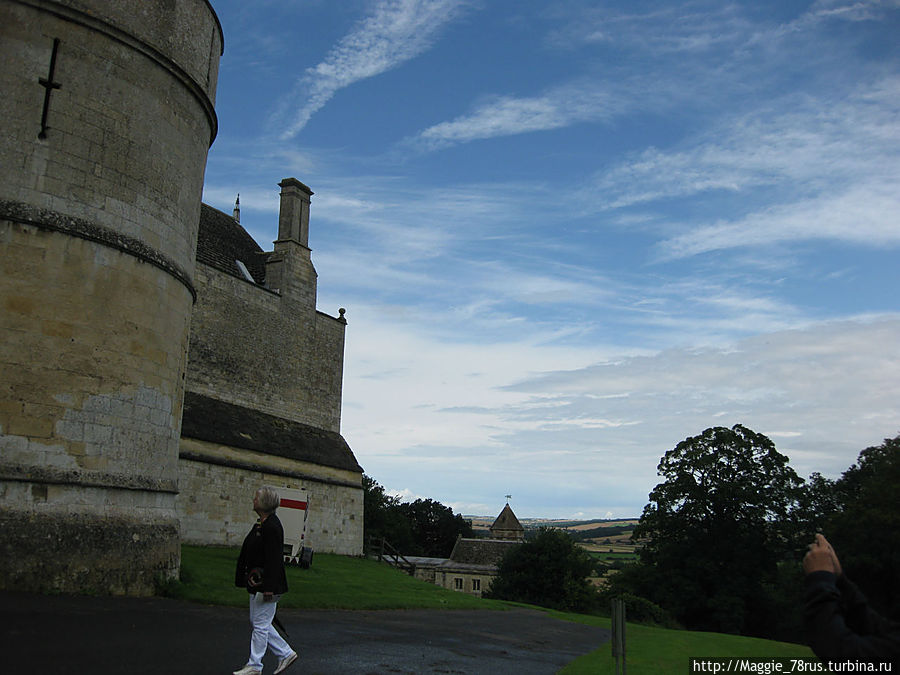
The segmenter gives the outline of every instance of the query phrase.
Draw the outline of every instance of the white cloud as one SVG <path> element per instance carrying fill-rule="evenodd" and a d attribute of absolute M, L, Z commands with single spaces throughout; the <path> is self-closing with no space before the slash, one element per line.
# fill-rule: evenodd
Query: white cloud
<path fill-rule="evenodd" d="M 455 344 L 434 340 L 413 325 L 375 321 L 375 315 L 352 319 L 348 329 L 348 360 L 343 431 L 367 472 L 377 479 L 382 471 L 415 493 L 426 494 L 445 503 L 475 502 L 492 491 L 523 495 L 540 492 L 543 505 L 556 495 L 578 498 L 596 515 L 616 506 L 616 515 L 638 515 L 644 503 L 641 499 L 658 481 L 654 470 L 661 455 L 680 441 L 710 426 L 742 424 L 771 437 L 803 477 L 815 470 L 834 477 L 852 464 L 860 450 L 900 431 L 900 317 L 895 316 L 809 325 L 806 329 L 763 334 L 719 348 L 663 351 L 650 356 L 616 358 L 611 352 L 543 347 L 525 342 L 499 345 Z M 381 368 L 394 363 L 393 371 L 366 379 L 367 369 Z"/>
<path fill-rule="evenodd" d="M 842 92 L 837 101 L 826 93 L 814 98 L 807 95 L 792 95 L 768 102 L 738 116 L 729 115 L 701 136 L 682 141 L 682 148 L 663 151 L 651 147 L 632 159 L 599 173 L 589 194 L 591 199 L 603 203 L 606 208 L 619 208 L 666 198 L 692 196 L 716 190 L 746 193 L 760 186 L 790 186 L 790 191 L 802 197 L 832 190 L 835 184 L 852 185 L 871 181 L 877 188 L 897 176 L 900 147 L 900 77 L 878 78 L 859 86 L 853 93 Z"/>
<path fill-rule="evenodd" d="M 341 89 L 361 80 L 381 74 L 415 57 L 430 48 L 442 28 L 460 14 L 465 3 L 460 0 L 380 0 L 375 3 L 369 16 L 362 21 L 333 48 L 323 61 L 307 70 L 298 87 L 303 103 L 291 113 L 293 120 L 283 134 L 283 138 L 291 138 L 301 131 L 312 116 L 319 110 Z"/>
<path fill-rule="evenodd" d="M 814 200 L 806 200 L 782 206 L 772 207 L 731 222 L 723 222 L 700 227 L 661 243 L 664 257 L 685 257 L 711 251 L 748 246 L 773 244 L 789 241 L 824 239 L 874 247 L 900 246 L 900 198 L 897 194 L 895 181 L 882 184 L 855 185 L 835 194 L 826 194 Z"/>
<path fill-rule="evenodd" d="M 627 106 L 625 99 L 620 95 L 594 82 L 572 82 L 535 97 L 496 96 L 478 105 L 474 111 L 448 122 L 440 123 L 424 130 L 408 142 L 412 145 L 428 149 L 434 149 L 475 140 L 555 129 L 586 121 L 607 120 L 621 113 Z"/>
<path fill-rule="evenodd" d="M 840 473 L 862 448 L 898 432 L 898 318 L 891 314 L 823 324 L 822 318 L 893 307 L 888 293 L 866 292 L 866 282 L 889 286 L 891 274 L 863 266 L 882 257 L 856 247 L 900 245 L 898 181 L 900 177 L 900 80 L 861 41 L 886 32 L 845 23 L 834 41 L 836 22 L 870 20 L 898 3 L 832 1 L 778 11 L 785 24 L 754 5 L 703 1 L 646 12 L 595 7 L 568 23 L 584 4 L 504 13 L 486 10 L 483 36 L 518 19 L 544 51 L 541 68 L 503 81 L 471 76 L 455 91 L 478 91 L 483 97 L 453 102 L 427 130 L 405 128 L 402 147 L 373 128 L 364 149 L 326 148 L 334 139 L 309 136 L 309 147 L 244 134 L 242 142 L 212 148 L 230 169 L 254 177 L 251 185 L 213 177 L 205 198 L 227 212 L 240 191 L 245 225 L 266 248 L 277 229 L 278 179 L 293 172 L 315 190 L 311 242 L 323 310 L 348 309 L 343 429 L 366 472 L 399 495 L 431 497 L 474 513 L 496 513 L 510 491 L 520 516 L 570 513 L 636 515 L 655 480 L 658 458 L 682 439 L 712 425 L 742 423 L 773 438 L 799 472 Z M 287 101 L 291 136 L 338 91 L 424 53 L 465 9 L 461 2 L 378 2 L 303 78 Z M 561 128 L 569 131 L 434 157 L 412 152 Z M 516 175 L 516 183 L 474 183 L 478 176 Z M 845 254 L 820 242 L 854 243 Z M 499 151 L 514 147 L 516 166 Z M 533 150 L 534 166 L 521 162 Z"/>

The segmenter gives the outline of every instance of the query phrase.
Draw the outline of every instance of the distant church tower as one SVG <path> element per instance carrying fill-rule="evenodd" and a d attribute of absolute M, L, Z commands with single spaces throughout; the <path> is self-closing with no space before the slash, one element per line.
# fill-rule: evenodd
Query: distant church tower
<path fill-rule="evenodd" d="M 224 36 L 208 0 L 39 0 L 4 0 L 0 5 L 0 105 L 3 133 L 0 139 L 0 532 L 0 588 L 149 594 L 157 577 L 174 575 L 179 565 L 179 523 L 176 516 L 177 467 L 189 323 L 195 295 L 193 280 L 200 200 L 208 148 L 216 134 L 215 89 Z"/>
<path fill-rule="evenodd" d="M 519 541 L 524 541 L 524 529 L 508 503 L 507 503 L 490 528 L 490 538 L 495 539 Z"/>

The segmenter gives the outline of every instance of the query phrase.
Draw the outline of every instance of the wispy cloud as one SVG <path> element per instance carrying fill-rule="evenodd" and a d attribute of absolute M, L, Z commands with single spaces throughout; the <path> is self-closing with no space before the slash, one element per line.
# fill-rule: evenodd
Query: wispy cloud
<path fill-rule="evenodd" d="M 381 74 L 421 54 L 431 46 L 442 28 L 461 14 L 466 2 L 462 0 L 379 0 L 373 6 L 369 16 L 363 20 L 334 47 L 322 62 L 308 69 L 300 82 L 290 105 L 296 107 L 298 101 L 302 100 L 298 110 L 283 111 L 292 118 L 282 136 L 290 139 L 301 131 L 313 115 L 324 106 L 341 89 L 361 80 Z"/>
<path fill-rule="evenodd" d="M 407 139 L 407 144 L 432 150 L 451 145 L 482 139 L 555 129 L 586 121 L 597 121 L 611 118 L 621 113 L 627 105 L 622 96 L 595 83 L 587 81 L 565 85 L 534 97 L 497 96 L 484 101 L 470 113 L 447 122 L 440 123 L 426 129 L 411 139 Z"/>
<path fill-rule="evenodd" d="M 566 494 L 583 492 L 592 509 L 617 509 L 617 515 L 637 515 L 644 503 L 638 500 L 658 481 L 654 469 L 660 456 L 684 438 L 716 423 L 727 427 L 739 422 L 772 437 L 802 476 L 817 471 L 836 476 L 852 463 L 860 449 L 898 432 L 900 365 L 897 336 L 900 320 L 895 315 L 808 325 L 801 329 L 768 333 L 713 348 L 670 349 L 640 357 L 596 349 L 548 348 L 525 340 L 490 344 L 451 343 L 429 336 L 425 321 L 386 322 L 368 309 L 352 317 L 348 329 L 348 383 L 345 393 L 344 426 L 363 466 L 373 475 L 390 475 L 396 487 L 407 487 L 441 500 L 471 501 L 492 490 L 480 477 L 504 476 L 503 490 L 522 495 L 563 490 Z M 399 366 L 373 380 L 359 375 L 392 362 Z M 389 400 L 377 394 L 392 391 Z"/>
<path fill-rule="evenodd" d="M 830 21 L 879 21 L 897 0 L 886 2 L 822 2 L 796 19 L 778 25 L 737 4 L 691 3 L 644 13 L 616 13 L 605 8 L 578 11 L 563 21 L 564 27 L 551 30 L 546 44 L 556 49 L 582 49 L 583 72 L 572 73 L 557 85 L 531 95 L 499 94 L 474 103 L 471 112 L 431 126 L 405 141 L 406 146 L 428 151 L 484 139 L 558 129 L 585 122 L 615 124 L 631 113 L 662 115 L 676 103 L 691 105 L 704 101 L 695 114 L 706 117 L 720 109 L 733 110 L 735 99 L 758 95 L 765 99 L 765 89 L 804 68 L 801 64 L 829 59 L 838 64 L 847 45 L 838 44 L 823 55 L 820 30 Z M 746 176 L 728 172 L 695 176 L 697 189 L 729 188 Z M 601 44 L 616 49 L 618 58 L 610 64 L 608 51 L 592 49 Z M 841 71 L 830 70 L 833 80 L 841 80 Z M 673 61 L 672 52 L 680 53 Z"/>
<path fill-rule="evenodd" d="M 821 239 L 873 246 L 900 245 L 900 199 L 895 188 L 900 179 L 900 78 L 889 76 L 858 84 L 856 88 L 835 98 L 825 92 L 819 96 L 791 95 L 736 116 L 727 116 L 700 137 L 682 139 L 678 147 L 665 151 L 653 147 L 599 173 L 578 193 L 577 200 L 598 212 L 619 210 L 633 215 L 643 210 L 651 222 L 653 210 L 676 207 L 689 198 L 694 206 L 690 224 L 669 216 L 664 228 L 677 231 L 658 244 L 657 253 L 664 259 L 681 258 L 711 251 L 792 241 Z"/>
<path fill-rule="evenodd" d="M 699 227 L 663 242 L 660 247 L 665 257 L 674 258 L 690 256 L 713 251 L 749 246 L 770 245 L 788 241 L 798 241 L 818 239 L 837 241 L 870 247 L 900 246 L 900 223 L 897 215 L 900 211 L 900 199 L 896 192 L 896 180 L 886 180 L 877 184 L 850 187 L 834 195 L 824 195 L 814 200 L 806 200 L 764 210 L 737 220 Z"/>
<path fill-rule="evenodd" d="M 826 22 L 837 21 L 859 22 L 884 20 L 890 11 L 900 7 L 898 0 L 818 0 L 792 19 L 777 24 L 770 11 L 761 5 L 758 13 L 752 6 L 739 3 L 723 3 L 716 0 L 697 0 L 672 6 L 660 5 L 648 11 L 622 11 L 607 7 L 572 10 L 572 16 L 559 28 L 551 31 L 547 42 L 558 48 L 570 49 L 585 45 L 610 44 L 643 52 L 670 55 L 676 53 L 685 56 L 704 53 L 717 48 L 727 48 L 734 57 L 740 50 L 753 47 L 771 48 L 774 41 L 796 38 L 798 34 L 814 31 Z"/>
<path fill-rule="evenodd" d="M 691 196 L 715 190 L 746 192 L 760 186 L 790 186 L 790 192 L 800 197 L 815 194 L 836 184 L 849 185 L 897 175 L 900 130 L 900 78 L 886 77 L 858 85 L 855 91 L 843 92 L 836 98 L 824 92 L 820 96 L 794 95 L 767 102 L 748 113 L 724 116 L 718 124 L 700 137 L 683 140 L 683 148 L 664 151 L 651 147 L 630 160 L 599 173 L 592 186 L 592 198 L 613 209 L 666 198 Z"/>
<path fill-rule="evenodd" d="M 733 44 L 746 36 L 751 24 L 739 14 L 737 6 L 731 3 L 714 2 L 704 6 L 698 3 L 680 3 L 675 7 L 662 6 L 649 11 L 620 11 L 607 7 L 593 7 L 587 10 L 575 9 L 560 28 L 551 30 L 547 42 L 555 48 L 570 49 L 590 45 L 610 44 L 646 52 L 670 54 L 674 52 L 686 53 L 703 52 L 721 45 Z"/>
<path fill-rule="evenodd" d="M 512 14 L 488 2 L 467 33 L 450 30 L 469 7 L 461 1 L 364 0 L 322 15 L 332 27 L 362 6 L 362 19 L 333 38 L 310 40 L 292 62 L 313 63 L 287 93 L 280 77 L 269 81 L 269 100 L 286 101 L 280 121 L 294 142 L 253 135 L 259 120 L 247 120 L 231 145 L 219 140 L 210 155 L 229 175 L 207 171 L 206 199 L 227 212 L 240 191 L 244 224 L 265 247 L 277 230 L 278 179 L 293 173 L 314 189 L 310 242 L 319 278 L 319 307 L 348 309 L 342 430 L 365 468 L 388 488 L 490 513 L 509 491 L 521 516 L 565 513 L 636 515 L 653 485 L 658 458 L 682 439 L 712 425 L 742 423 L 771 436 L 799 472 L 840 473 L 862 448 L 900 431 L 897 303 L 889 291 L 896 279 L 888 257 L 900 244 L 900 82 L 888 22 L 896 24 L 900 1 L 828 0 L 773 6 L 713 0 L 682 2 L 517 4 Z M 383 90 L 351 85 L 419 57 L 443 88 L 441 96 L 408 80 L 399 112 L 386 124 L 377 116 L 359 115 L 358 136 L 336 135 L 331 124 L 303 126 L 338 92 L 360 111 L 383 102 Z M 391 85 L 401 85 L 410 68 L 392 72 Z M 240 53 L 256 61 L 249 34 Z M 270 45 L 291 54 L 295 41 Z M 466 152 L 429 152 L 463 145 Z"/>

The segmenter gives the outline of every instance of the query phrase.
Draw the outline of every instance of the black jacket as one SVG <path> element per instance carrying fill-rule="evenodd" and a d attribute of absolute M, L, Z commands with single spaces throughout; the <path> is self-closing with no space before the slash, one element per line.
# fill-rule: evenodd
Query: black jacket
<path fill-rule="evenodd" d="M 837 577 L 833 573 L 820 571 L 807 575 L 805 585 L 804 626 L 808 643 L 814 652 L 822 661 L 841 662 L 845 661 L 898 664 L 900 660 L 900 625 L 885 619 L 870 608 L 865 597 L 853 583 L 843 576 Z"/>
<path fill-rule="evenodd" d="M 248 534 L 243 543 L 237 563 L 235 575 L 235 586 L 247 588 L 247 576 L 252 569 L 259 568 L 263 569 L 262 586 L 254 589 L 248 588 L 248 592 L 271 592 L 278 595 L 287 592 L 288 588 L 283 560 L 283 548 L 284 536 L 282 524 L 274 512 L 261 523 L 256 523 Z"/>

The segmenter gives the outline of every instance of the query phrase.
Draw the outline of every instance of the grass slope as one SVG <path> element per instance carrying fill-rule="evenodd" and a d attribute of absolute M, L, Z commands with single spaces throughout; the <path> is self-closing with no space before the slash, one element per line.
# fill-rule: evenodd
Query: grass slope
<path fill-rule="evenodd" d="M 279 607 L 315 609 L 469 609 L 504 610 L 517 604 L 477 598 L 414 579 L 384 564 L 369 560 L 316 553 L 310 570 L 288 567 L 289 591 L 279 603 Z M 803 646 L 723 634 L 670 630 L 628 623 L 626 633 L 627 671 L 632 675 L 657 675 L 661 673 L 687 673 L 689 657 L 812 657 L 812 652 Z M 182 581 L 168 584 L 160 590 L 166 595 L 201 603 L 240 606 L 246 606 L 248 596 L 245 590 L 234 587 L 234 568 L 238 553 L 238 549 L 183 546 L 182 551 Z M 606 645 L 578 659 L 559 671 L 563 675 L 599 675 L 616 672 L 610 645 Z M 606 618 L 543 610 L 560 619 L 609 628 L 610 620 Z"/>
<path fill-rule="evenodd" d="M 291 566 L 287 568 L 289 592 L 279 602 L 279 607 L 316 609 L 395 609 L 414 608 L 437 609 L 505 609 L 509 605 L 499 601 L 485 600 L 439 587 L 410 577 L 385 564 L 370 560 L 336 555 L 316 553 L 311 567 L 305 570 Z M 242 606 L 247 604 L 247 591 L 234 587 L 234 571 L 239 549 L 230 548 L 182 546 L 181 581 L 168 584 L 162 590 L 163 594 L 201 603 Z"/>
<path fill-rule="evenodd" d="M 626 627 L 626 652 L 627 672 L 631 675 L 657 675 L 661 673 L 688 673 L 690 657 L 720 657 L 811 658 L 815 657 L 809 648 L 801 645 L 723 634 L 691 631 L 671 630 L 629 623 Z M 612 656 L 611 646 L 608 642 L 603 647 L 577 659 L 559 671 L 559 675 L 601 675 L 616 673 L 615 662 Z M 561 618 L 609 628 L 611 620 L 594 617 L 584 617 L 576 615 L 560 615 Z"/>

